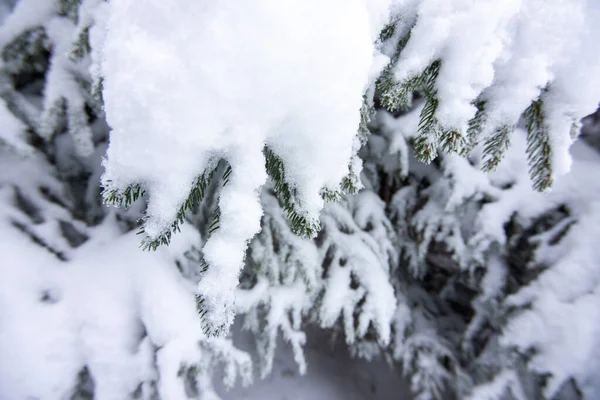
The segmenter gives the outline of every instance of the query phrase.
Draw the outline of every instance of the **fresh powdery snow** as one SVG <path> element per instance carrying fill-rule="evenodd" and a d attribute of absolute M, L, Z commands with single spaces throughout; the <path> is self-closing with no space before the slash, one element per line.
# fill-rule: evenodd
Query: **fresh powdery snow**
<path fill-rule="evenodd" d="M 149 195 L 145 232 L 152 241 L 171 229 L 171 225 L 196 179 L 224 158 L 234 170 L 220 197 L 220 229 L 210 237 L 203 249 L 209 268 L 198 292 L 224 306 L 215 325 L 229 326 L 233 315 L 233 295 L 248 240 L 260 230 L 261 209 L 258 192 L 267 180 L 263 150 L 265 145 L 284 161 L 286 182 L 295 189 L 297 210 L 310 221 L 316 221 L 323 204 L 321 189 L 337 190 L 350 169 L 360 173 L 360 161 L 353 157 L 364 94 L 397 49 L 378 44 L 378 33 L 391 17 L 396 26 L 395 34 L 409 38 L 393 69 L 393 77 L 400 83 L 416 76 L 438 59 L 442 63 L 434 86 L 439 103 L 435 115 L 440 127 L 466 135 L 469 121 L 476 115 L 475 101 L 485 103 L 485 137 L 501 126 L 514 126 L 525 109 L 538 98 L 544 105 L 553 176 L 568 172 L 571 161 L 568 150 L 573 139 L 571 125 L 595 110 L 600 93 L 600 53 L 592 51 L 600 39 L 600 30 L 593 24 L 600 19 L 600 4 L 594 0 L 369 0 L 291 1 L 264 0 L 231 4 L 217 1 L 190 4 L 186 1 L 124 0 L 101 4 L 94 0 L 84 3 L 98 8 L 97 25 L 89 32 L 93 43 L 91 75 L 102 76 L 106 116 L 112 131 L 105 164 L 104 187 L 122 192 L 132 184 L 141 185 Z"/>
<path fill-rule="evenodd" d="M 211 236 L 204 248 L 205 259 L 211 267 L 201 282 L 200 293 L 226 306 L 218 316 L 217 325 L 229 325 L 233 316 L 233 295 L 248 240 L 260 230 L 261 209 L 258 192 L 267 179 L 263 149 L 266 144 L 284 161 L 287 181 L 297 189 L 300 210 L 311 220 L 316 220 L 323 205 L 321 188 L 337 190 L 348 169 L 353 143 L 360 121 L 360 110 L 370 74 L 376 36 L 380 26 L 372 26 L 371 21 L 385 22 L 386 1 L 367 3 L 363 0 L 300 0 L 290 1 L 266 0 L 236 3 L 147 0 L 111 1 L 101 67 L 107 120 L 112 129 L 103 182 L 107 188 L 123 190 L 130 184 L 141 184 L 149 194 L 148 217 L 143 229 L 153 240 L 168 230 L 196 177 L 224 157 L 234 170 L 220 197 L 220 229 Z"/>

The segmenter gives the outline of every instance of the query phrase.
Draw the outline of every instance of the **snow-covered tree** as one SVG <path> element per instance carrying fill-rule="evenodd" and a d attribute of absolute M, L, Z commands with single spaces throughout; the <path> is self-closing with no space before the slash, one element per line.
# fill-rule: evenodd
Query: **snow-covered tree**
<path fill-rule="evenodd" d="M 0 157 L 0 227 L 2 259 L 0 263 L 0 399 L 59 399 L 190 398 L 215 399 L 211 376 L 218 374 L 221 366 L 227 384 L 232 385 L 238 375 L 247 383 L 252 376 L 250 358 L 225 338 L 207 341 L 198 317 L 186 254 L 199 240 L 197 231 L 190 227 L 183 231 L 179 242 L 155 255 L 139 251 L 137 235 L 123 235 L 137 226 L 143 207 L 126 212 L 102 206 L 100 182 L 102 155 L 106 152 L 108 132 L 99 98 L 94 95 L 86 43 L 80 40 L 91 15 L 91 2 L 24 1 L 16 4 L 11 12 L 8 4 L 3 3 L 0 36 L 2 43 L 0 110 L 1 114 Z"/>
<path fill-rule="evenodd" d="M 600 99 L 599 6 L 595 0 L 263 0 L 231 3 L 142 0 L 7 0 L 1 3 L 0 48 L 0 247 L 0 399 L 7 398 L 216 398 L 211 381 L 222 364 L 226 384 L 252 378 L 249 355 L 235 348 L 227 334 L 236 312 L 256 340 L 258 370 L 264 378 L 271 370 L 279 334 L 291 346 L 301 374 L 308 368 L 303 352 L 309 326 L 318 326 L 341 338 L 356 357 L 382 357 L 408 377 L 416 399 L 466 398 L 477 399 L 593 399 L 600 395 L 598 286 L 600 266 L 594 240 L 600 217 L 600 188 L 592 177 L 600 156 L 582 141 L 572 146 L 584 117 L 596 110 Z M 586 134 L 590 137 L 595 118 L 589 117 Z"/>

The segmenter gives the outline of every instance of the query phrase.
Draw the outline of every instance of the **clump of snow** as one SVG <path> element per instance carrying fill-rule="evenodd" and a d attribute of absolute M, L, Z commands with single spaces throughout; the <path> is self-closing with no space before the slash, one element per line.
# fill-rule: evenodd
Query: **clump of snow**
<path fill-rule="evenodd" d="M 280 2 L 273 0 L 231 4 L 219 2 L 201 3 L 126 0 L 110 3 L 101 66 L 107 120 L 112 129 L 103 180 L 105 188 L 122 190 L 134 183 L 141 184 L 150 195 L 145 231 L 153 240 L 166 232 L 188 194 L 195 179 L 220 158 L 226 159 L 234 170 L 228 184 L 223 190 L 220 201 L 220 228 L 204 246 L 205 258 L 211 267 L 200 283 L 199 292 L 225 306 L 215 316 L 217 325 L 228 326 L 232 321 L 234 292 L 247 241 L 260 230 L 261 210 L 258 191 L 267 179 L 263 149 L 266 144 L 284 161 L 287 182 L 296 189 L 299 209 L 309 220 L 316 221 L 323 204 L 320 189 L 339 189 L 341 180 L 346 176 L 360 119 L 360 111 L 372 64 L 374 35 L 388 6 L 388 1 L 345 0 Z"/>
<path fill-rule="evenodd" d="M 385 216 L 383 202 L 371 192 L 363 192 L 357 195 L 349 197 L 344 205 L 337 203 L 328 204 L 322 218 L 324 229 L 321 250 L 323 262 L 328 264 L 319 311 L 319 317 L 322 327 L 332 327 L 338 320 L 342 320 L 347 343 L 352 344 L 365 337 L 370 326 L 376 331 L 378 343 L 385 346 L 391 341 L 391 324 L 396 312 L 397 303 L 393 287 L 389 282 L 392 267 L 396 262 L 397 253 L 393 244 L 394 234 Z"/>

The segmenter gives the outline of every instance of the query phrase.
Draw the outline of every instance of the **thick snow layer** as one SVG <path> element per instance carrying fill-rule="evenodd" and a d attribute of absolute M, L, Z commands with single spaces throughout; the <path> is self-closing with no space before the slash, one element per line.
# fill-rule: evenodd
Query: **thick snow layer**
<path fill-rule="evenodd" d="M 388 345 L 391 339 L 391 326 L 397 304 L 393 286 L 389 283 L 390 279 L 390 266 L 395 264 L 395 252 L 391 227 L 385 226 L 384 204 L 374 193 L 364 192 L 347 199 L 346 204 L 334 203 L 328 204 L 322 218 L 323 225 L 326 232 L 321 249 L 324 260 L 328 255 L 332 258 L 325 280 L 325 291 L 320 304 L 319 317 L 323 327 L 332 327 L 340 318 L 343 322 L 347 343 L 353 343 L 365 336 L 370 325 L 377 333 L 380 345 Z M 360 283 L 358 288 L 353 288 L 353 280 Z M 369 233 L 365 232 L 370 225 Z"/>
<path fill-rule="evenodd" d="M 321 188 L 338 189 L 343 177 L 347 175 L 354 139 L 359 126 L 362 98 L 369 80 L 374 48 L 374 35 L 388 6 L 388 1 L 342 0 L 308 0 L 191 3 L 186 1 L 124 0 L 110 3 L 101 67 L 107 120 L 112 129 L 103 182 L 107 188 L 123 190 L 132 183 L 143 184 L 150 196 L 145 231 L 153 240 L 168 230 L 179 208 L 187 197 L 194 179 L 219 158 L 226 158 L 233 170 L 229 183 L 223 190 L 220 201 L 220 228 L 208 241 L 204 248 L 205 258 L 211 267 L 201 283 L 200 293 L 226 306 L 215 324 L 229 326 L 233 316 L 233 295 L 247 242 L 260 228 L 261 210 L 258 191 L 267 179 L 263 149 L 266 143 L 284 161 L 288 183 L 297 189 L 300 210 L 311 220 L 316 220 L 323 203 L 320 193 Z"/>
<path fill-rule="evenodd" d="M 359 123 L 363 95 L 393 53 L 393 49 L 374 47 L 377 36 L 393 11 L 398 35 L 411 34 L 395 65 L 394 76 L 400 83 L 419 74 L 436 59 L 442 64 L 434 86 L 439 103 L 435 116 L 441 127 L 464 134 L 476 112 L 475 101 L 485 101 L 485 136 L 500 126 L 516 124 L 524 110 L 538 98 L 542 101 L 554 175 L 569 171 L 572 124 L 595 110 L 600 93 L 600 54 L 592 49 L 600 39 L 600 29 L 595 22 L 600 14 L 600 6 L 593 0 L 397 0 L 261 1 L 234 5 L 215 2 L 190 6 L 182 0 L 167 3 L 157 0 L 122 0 L 99 8 L 96 24 L 91 31 L 93 54 L 92 76 L 103 76 L 104 97 L 108 122 L 112 129 L 103 180 L 106 189 L 122 191 L 132 184 L 140 184 L 149 192 L 148 217 L 143 228 L 151 240 L 166 234 L 197 177 L 224 157 L 234 170 L 220 197 L 220 229 L 207 241 L 203 253 L 210 267 L 197 290 L 220 307 L 215 326 L 229 326 L 233 316 L 233 292 L 248 240 L 259 231 L 261 211 L 258 191 L 267 179 L 263 149 L 265 144 L 283 160 L 286 180 L 295 190 L 298 210 L 309 220 L 316 221 L 323 206 L 321 188 L 336 190 L 350 169 L 360 169 L 359 161 L 351 158 L 357 149 L 355 137 Z M 475 182 L 469 190 L 456 195 L 455 204 L 479 187 Z M 459 159 L 452 162 L 460 169 Z"/>

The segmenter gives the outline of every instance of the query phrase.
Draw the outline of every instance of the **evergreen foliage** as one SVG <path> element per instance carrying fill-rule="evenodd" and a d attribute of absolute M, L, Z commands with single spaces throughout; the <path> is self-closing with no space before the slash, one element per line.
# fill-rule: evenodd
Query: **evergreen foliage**
<path fill-rule="evenodd" d="M 551 162 L 551 149 L 548 136 L 548 129 L 544 120 L 543 101 L 541 98 L 533 102 L 525 112 L 525 118 L 527 122 L 527 129 L 528 133 L 527 140 L 528 143 L 527 152 L 530 165 L 530 172 L 533 182 L 533 186 L 536 190 L 543 191 L 551 187 L 553 182 Z"/>
<path fill-rule="evenodd" d="M 267 182 L 258 195 L 263 212 L 259 232 L 250 240 L 236 292 L 236 312 L 256 340 L 257 365 L 262 378 L 271 373 L 279 335 L 290 345 L 301 374 L 307 370 L 304 349 L 312 326 L 342 338 L 355 357 L 386 359 L 405 375 L 417 399 L 595 399 L 600 392 L 597 370 L 598 286 L 600 271 L 595 242 L 600 224 L 599 186 L 587 176 L 600 162 L 593 150 L 578 142 L 574 171 L 564 182 L 556 178 L 558 121 L 574 121 L 568 134 L 573 139 L 579 131 L 579 115 L 571 109 L 569 94 L 552 82 L 537 83 L 534 97 L 514 120 L 500 118 L 492 85 L 476 89 L 471 102 L 473 114 L 465 127 L 448 125 L 443 113 L 444 68 L 452 63 L 441 50 L 405 75 L 399 74 L 412 42 L 419 40 L 418 22 L 428 16 L 405 5 L 380 32 L 375 48 L 389 61 L 365 92 L 346 177 L 338 185 L 319 189 L 325 204 L 318 220 L 306 211 L 283 156 L 267 144 L 262 151 Z M 197 289 L 214 267 L 205 261 L 204 244 L 218 233 L 227 217 L 219 202 L 224 191 L 236 183 L 238 172 L 219 153 L 190 184 L 189 192 L 166 229 L 153 237 L 146 236 L 147 204 L 152 192 L 147 181 L 121 187 L 108 180 L 99 185 L 109 134 L 103 107 L 103 77 L 90 72 L 101 8 L 109 3 L 98 0 L 50 0 L 41 11 L 15 28 L 0 30 L 0 231 L 9 266 L 0 268 L 7 295 L 13 295 L 12 280 L 29 291 L 27 301 L 42 309 L 37 329 L 49 337 L 73 334 L 61 313 L 73 315 L 76 334 L 63 343 L 47 342 L 52 351 L 73 356 L 47 397 L 80 399 L 105 396 L 174 400 L 215 396 L 212 377 L 223 368 L 225 385 L 232 386 L 238 376 L 246 384 L 252 377 L 250 356 L 232 345 L 225 322 L 213 323 L 215 314 L 225 314 L 228 304 Z M 127 231 L 137 230 L 143 236 L 141 247 L 154 252 L 129 252 Z M 45 398 L 31 372 L 28 397 Z M 102 337 L 117 358 L 104 359 L 96 337 Z M 14 8 L 8 19 L 22 18 L 23 9 Z M 100 312 L 89 304 L 100 304 L 116 313 Z M 0 376 L 0 399 L 7 378 Z M 83 296 L 73 310 L 65 306 Z M 0 333 L 12 322 L 3 318 Z M 40 371 L 53 380 L 52 368 Z M 31 8 L 39 2 L 21 0 Z"/>
<path fill-rule="evenodd" d="M 264 150 L 266 164 L 266 170 L 275 183 L 274 187 L 274 191 L 282 203 L 288 219 L 289 219 L 291 228 L 297 235 L 305 237 L 314 237 L 320 228 L 318 221 L 310 221 L 304 216 L 296 210 L 297 206 L 295 189 L 286 181 L 284 165 L 280 158 L 266 146 Z"/>

